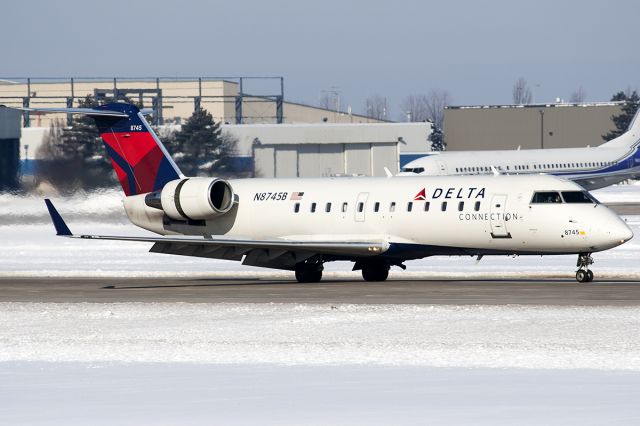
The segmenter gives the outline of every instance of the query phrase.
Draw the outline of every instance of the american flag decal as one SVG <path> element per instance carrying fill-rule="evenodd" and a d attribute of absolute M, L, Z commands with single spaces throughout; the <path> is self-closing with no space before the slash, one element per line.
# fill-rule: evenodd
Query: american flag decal
<path fill-rule="evenodd" d="M 301 200 L 304 194 L 304 192 L 293 192 L 291 195 L 290 200 Z"/>

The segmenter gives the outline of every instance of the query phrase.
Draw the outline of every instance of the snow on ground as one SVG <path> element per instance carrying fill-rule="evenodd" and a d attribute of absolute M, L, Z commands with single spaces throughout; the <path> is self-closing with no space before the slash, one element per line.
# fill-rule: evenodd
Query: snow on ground
<path fill-rule="evenodd" d="M 553 370 L 439 369 L 412 367 L 332 366 L 304 366 L 284 367 L 264 365 L 229 366 L 180 364 L 140 364 L 0 363 L 0 423 L 10 425 L 114 425 L 467 425 L 630 425 L 640 423 L 638 396 L 640 392 L 640 373 L 582 370 L 559 371 Z"/>
<path fill-rule="evenodd" d="M 636 424 L 640 422 L 640 339 L 640 308 L 589 307 L 387 306 L 355 305 L 130 303 L 116 304 L 0 303 L 0 424 L 46 425 L 127 424 L 180 425 L 184 424 L 373 425 L 403 424 L 496 425 Z"/>
<path fill-rule="evenodd" d="M 601 203 L 640 203 L 640 181 L 634 181 L 630 184 L 622 184 L 609 186 L 598 190 L 592 191 L 591 192 Z"/>
<path fill-rule="evenodd" d="M 134 303 L 107 304 L 85 303 L 0 303 L 0 362 L 16 361 L 125 362 L 179 362 L 229 364 L 340 365 L 351 364 L 447 367 L 535 368 L 540 369 L 592 369 L 640 371 L 640 307 L 566 307 L 374 305 L 242 304 Z"/>

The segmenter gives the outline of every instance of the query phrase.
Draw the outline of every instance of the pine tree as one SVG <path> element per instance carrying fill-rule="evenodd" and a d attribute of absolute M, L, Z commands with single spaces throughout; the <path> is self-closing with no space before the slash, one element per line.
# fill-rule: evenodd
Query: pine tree
<path fill-rule="evenodd" d="M 175 161 L 185 175 L 189 176 L 221 174 L 231 173 L 231 158 L 233 154 L 234 141 L 221 135 L 220 123 L 215 123 L 212 116 L 206 109 L 200 108 L 194 112 L 190 118 L 182 126 L 181 130 L 164 141 L 173 155 Z"/>
<path fill-rule="evenodd" d="M 431 143 L 431 147 L 432 151 L 443 151 L 446 149 L 446 145 L 444 141 L 444 136 L 441 130 L 433 124 L 432 132 L 428 139 Z"/>
<path fill-rule="evenodd" d="M 611 118 L 616 128 L 601 137 L 606 141 L 611 140 L 625 133 L 637 111 L 640 104 L 640 97 L 635 89 L 634 91 L 629 94 L 621 91 L 613 95 L 611 101 L 624 101 L 621 114 L 612 116 Z"/>

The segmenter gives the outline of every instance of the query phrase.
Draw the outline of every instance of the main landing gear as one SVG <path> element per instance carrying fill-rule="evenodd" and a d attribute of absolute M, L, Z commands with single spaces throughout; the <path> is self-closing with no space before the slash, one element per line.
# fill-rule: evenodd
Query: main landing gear
<path fill-rule="evenodd" d="M 362 275 L 365 281 L 373 282 L 384 281 L 388 278 L 390 266 L 389 264 L 382 262 L 378 263 L 365 265 L 362 268 Z"/>
<path fill-rule="evenodd" d="M 579 253 L 578 258 L 577 265 L 578 269 L 576 273 L 576 280 L 582 283 L 589 282 L 593 281 L 594 275 L 592 271 L 588 269 L 589 265 L 593 264 L 593 258 L 591 257 L 591 253 Z"/>
<path fill-rule="evenodd" d="M 322 262 L 306 262 L 304 263 L 300 263 L 295 266 L 295 274 L 296 280 L 300 283 L 313 283 L 320 282 L 322 278 L 323 267 Z"/>

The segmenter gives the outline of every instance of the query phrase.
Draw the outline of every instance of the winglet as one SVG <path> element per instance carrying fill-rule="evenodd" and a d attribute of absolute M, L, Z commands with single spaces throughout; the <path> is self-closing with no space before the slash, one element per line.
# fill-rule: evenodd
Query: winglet
<path fill-rule="evenodd" d="M 55 228 L 57 236 L 71 236 L 73 235 L 61 216 L 56 209 L 53 204 L 48 198 L 44 200 Z"/>

